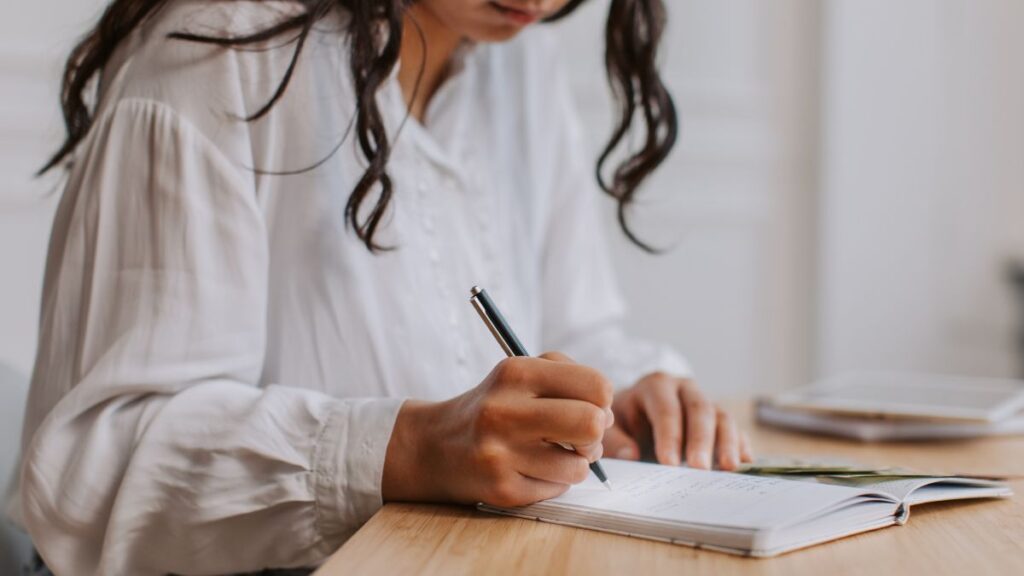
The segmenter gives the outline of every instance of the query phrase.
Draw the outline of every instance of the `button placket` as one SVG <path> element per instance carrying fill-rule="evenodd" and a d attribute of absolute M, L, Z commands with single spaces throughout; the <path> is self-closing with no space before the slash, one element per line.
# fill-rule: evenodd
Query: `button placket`
<path fill-rule="evenodd" d="M 456 335 L 454 339 L 456 350 L 455 358 L 458 371 L 462 380 L 470 384 L 469 348 L 468 336 L 465 330 L 460 329 L 459 311 L 453 308 L 450 312 L 450 318 L 449 323 Z M 445 191 L 455 197 L 461 197 L 460 200 L 466 201 L 467 189 L 463 175 L 450 171 L 441 178 Z M 472 198 L 469 205 L 472 206 Z"/>
<path fill-rule="evenodd" d="M 450 278 L 451 271 L 445 269 L 445 260 L 441 246 L 445 237 L 439 232 L 436 221 L 436 206 L 438 201 L 445 200 L 444 196 L 453 196 L 459 193 L 457 178 L 448 173 L 439 173 L 438 167 L 424 160 L 421 165 L 421 180 L 417 186 L 422 208 L 422 225 L 426 235 L 427 246 L 426 254 L 434 275 L 439 304 L 442 308 L 442 318 L 447 317 L 447 324 L 450 334 L 449 340 L 453 345 L 453 353 L 450 357 L 461 381 L 465 381 L 469 377 L 468 368 L 468 344 L 466 332 L 460 329 L 459 315 L 456 307 L 461 301 L 453 292 Z M 428 173 L 433 177 L 428 180 Z M 431 194 L 432 189 L 436 194 Z"/>

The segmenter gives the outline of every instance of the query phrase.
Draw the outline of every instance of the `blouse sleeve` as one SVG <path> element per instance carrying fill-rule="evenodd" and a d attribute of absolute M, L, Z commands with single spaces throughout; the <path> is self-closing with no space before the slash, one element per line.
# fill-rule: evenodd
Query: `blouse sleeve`
<path fill-rule="evenodd" d="M 547 75 L 556 81 L 546 108 L 558 119 L 545 125 L 558 127 L 558 134 L 550 143 L 548 158 L 555 159 L 549 173 L 551 205 L 545 235 L 542 277 L 544 299 L 542 332 L 544 349 L 563 351 L 578 362 L 600 369 L 618 388 L 630 386 L 643 376 L 658 371 L 685 377 L 692 375 L 688 362 L 669 346 L 631 336 L 624 329 L 627 308 L 620 292 L 605 236 L 606 232 L 598 210 L 603 195 L 594 180 L 589 147 L 584 144 L 579 116 L 568 85 L 566 70 L 561 70 Z"/>
<path fill-rule="evenodd" d="M 251 180 L 197 129 L 165 105 L 144 99 L 125 99 L 113 106 L 96 124 L 58 210 L 47 268 L 38 358 L 27 418 L 20 490 L 21 516 L 43 558 L 56 574 L 102 574 L 233 573 L 318 564 L 379 508 L 383 459 L 401 400 L 340 400 L 297 387 L 260 385 L 266 332 L 268 239 Z"/>

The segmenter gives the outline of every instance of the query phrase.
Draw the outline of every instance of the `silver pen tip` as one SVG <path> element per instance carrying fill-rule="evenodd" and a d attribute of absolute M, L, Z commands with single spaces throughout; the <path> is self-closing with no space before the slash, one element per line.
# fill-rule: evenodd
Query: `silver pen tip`
<path fill-rule="evenodd" d="M 613 490 L 612 484 L 611 484 L 610 480 L 606 480 L 601 483 L 609 490 Z"/>
<path fill-rule="evenodd" d="M 479 295 L 482 291 L 482 289 L 478 286 L 473 286 L 471 290 L 471 296 L 475 296 Z"/>

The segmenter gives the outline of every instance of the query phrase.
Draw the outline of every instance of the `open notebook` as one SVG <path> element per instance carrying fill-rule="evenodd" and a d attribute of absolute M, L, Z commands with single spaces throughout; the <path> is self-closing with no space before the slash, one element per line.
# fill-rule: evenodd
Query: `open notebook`
<path fill-rule="evenodd" d="M 522 508 L 501 508 L 480 504 L 480 510 L 756 557 L 768 557 L 854 534 L 906 522 L 909 505 L 946 500 L 1011 496 L 1011 491 L 1005 484 L 989 480 L 927 477 L 894 479 L 869 484 L 863 479 L 850 480 L 857 487 L 684 468 L 609 459 L 603 459 L 602 464 L 616 487 L 610 491 L 592 478 L 559 497 Z"/>

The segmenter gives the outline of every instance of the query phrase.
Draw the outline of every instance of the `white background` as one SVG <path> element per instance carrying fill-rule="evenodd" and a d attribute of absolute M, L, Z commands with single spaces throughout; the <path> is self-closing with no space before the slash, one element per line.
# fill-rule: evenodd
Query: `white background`
<path fill-rule="evenodd" d="M 1014 374 L 1015 308 L 1001 271 L 1009 258 L 1024 258 L 1024 39 L 1024 4 L 1017 0 L 668 0 L 672 22 L 663 55 L 666 76 L 684 114 L 682 144 L 645 194 L 635 220 L 648 239 L 673 249 L 667 256 L 649 257 L 618 240 L 613 245 L 622 280 L 633 306 L 633 329 L 672 342 L 691 358 L 704 385 L 721 397 L 800 385 L 814 377 L 848 369 L 901 368 L 992 375 Z M 27 374 L 32 365 L 43 261 L 53 206 L 52 180 L 33 180 L 30 175 L 60 138 L 56 101 L 60 59 L 106 3 L 99 0 L 42 0 L 6 3 L 0 25 L 0 363 Z M 605 0 L 594 0 L 565 25 L 565 57 L 572 58 L 580 105 L 592 130 L 595 149 L 605 138 L 610 110 L 600 57 Z"/>

